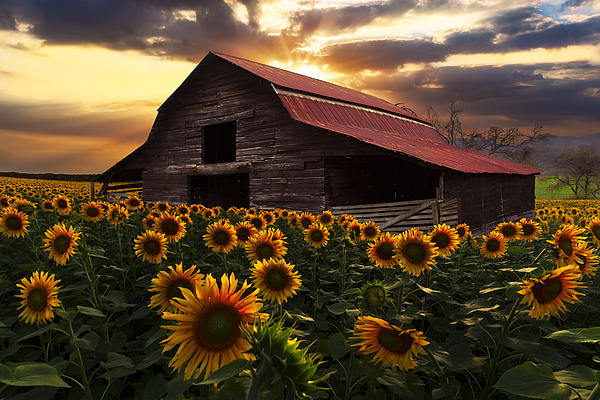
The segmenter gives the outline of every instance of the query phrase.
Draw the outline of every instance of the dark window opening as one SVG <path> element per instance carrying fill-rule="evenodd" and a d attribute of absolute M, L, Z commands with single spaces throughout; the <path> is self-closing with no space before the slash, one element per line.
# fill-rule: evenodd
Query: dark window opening
<path fill-rule="evenodd" d="M 192 204 L 201 204 L 208 207 L 221 206 L 226 209 L 230 207 L 249 207 L 249 173 L 242 174 L 232 174 L 216 175 L 194 176 L 190 177 L 190 199 Z"/>
<path fill-rule="evenodd" d="M 203 158 L 204 164 L 221 163 L 232 162 L 236 161 L 236 121 L 232 121 L 203 127 Z"/>

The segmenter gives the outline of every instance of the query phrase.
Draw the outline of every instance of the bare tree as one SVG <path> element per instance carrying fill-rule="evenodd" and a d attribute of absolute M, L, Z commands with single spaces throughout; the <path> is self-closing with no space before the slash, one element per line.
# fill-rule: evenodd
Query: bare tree
<path fill-rule="evenodd" d="M 441 122 L 437 113 L 431 105 L 426 105 L 427 119 L 442 138 L 444 138 L 448 144 L 455 145 L 457 138 L 462 138 L 464 135 L 460 118 L 462 110 L 459 106 L 457 100 L 452 100 L 448 106 L 448 120 L 444 123 Z"/>
<path fill-rule="evenodd" d="M 577 199 L 600 198 L 600 151 L 596 148 L 592 146 L 579 146 L 578 148 L 569 150 L 562 153 L 553 160 L 553 175 L 555 178 L 555 182 L 550 188 L 552 189 L 569 188 Z"/>

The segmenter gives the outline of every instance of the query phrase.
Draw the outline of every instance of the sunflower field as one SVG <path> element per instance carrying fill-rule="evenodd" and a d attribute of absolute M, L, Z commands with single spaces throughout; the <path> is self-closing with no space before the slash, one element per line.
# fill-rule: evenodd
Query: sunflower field
<path fill-rule="evenodd" d="M 600 242 L 600 201 L 537 201 L 535 219 L 501 223 L 494 231 L 481 236 L 472 234 L 468 225 L 438 225 L 426 233 L 415 228 L 393 236 L 370 222 L 357 222 L 352 216 L 277 210 L 207 207 L 195 204 L 145 203 L 135 194 L 123 201 L 91 202 L 88 184 L 80 183 L 0 178 L 0 398 L 11 399 L 354 399 L 600 399 L 600 281 L 597 274 Z"/>

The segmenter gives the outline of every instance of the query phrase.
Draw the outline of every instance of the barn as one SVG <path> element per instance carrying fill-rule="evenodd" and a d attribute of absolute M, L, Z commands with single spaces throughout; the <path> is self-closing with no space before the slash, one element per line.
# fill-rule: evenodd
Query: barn
<path fill-rule="evenodd" d="M 100 176 L 103 194 L 140 187 L 145 201 L 163 201 L 229 207 L 283 208 L 317 212 L 329 208 L 335 213 L 352 213 L 360 219 L 370 219 L 393 232 L 413 226 L 424 228 L 442 222 L 453 224 L 466 221 L 475 231 L 484 231 L 501 221 L 533 216 L 535 175 L 541 171 L 477 152 L 448 145 L 428 123 L 408 111 L 376 97 L 337 85 L 245 59 L 210 51 L 188 77 L 161 106 L 146 142 Z"/>

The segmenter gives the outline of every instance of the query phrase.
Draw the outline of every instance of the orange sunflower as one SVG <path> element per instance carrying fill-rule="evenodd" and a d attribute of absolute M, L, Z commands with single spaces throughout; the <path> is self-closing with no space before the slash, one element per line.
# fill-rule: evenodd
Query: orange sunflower
<path fill-rule="evenodd" d="M 420 354 L 425 354 L 423 347 L 429 344 L 422 332 L 411 329 L 404 330 L 381 319 L 369 316 L 360 316 L 355 324 L 354 331 L 354 335 L 350 338 L 360 341 L 351 345 L 359 347 L 358 352 L 366 355 L 375 353 L 373 359 L 376 364 L 379 363 L 383 368 L 388 367 L 397 368 L 402 371 L 407 371 L 415 368 L 417 365 L 415 357 Z"/>
<path fill-rule="evenodd" d="M 315 248 L 321 248 L 327 245 L 329 238 L 329 232 L 327 228 L 323 225 L 319 223 L 312 223 L 308 228 L 303 231 L 305 241 L 310 245 Z"/>
<path fill-rule="evenodd" d="M 206 245 L 216 252 L 228 253 L 237 245 L 237 238 L 235 229 L 228 220 L 222 219 L 211 224 L 206 229 L 206 233 L 203 237 L 206 243 Z"/>
<path fill-rule="evenodd" d="M 527 220 L 523 217 L 519 222 L 521 226 L 522 230 L 522 235 L 521 233 L 520 239 L 528 242 L 533 241 L 538 238 L 541 233 L 541 229 L 538 223 L 531 220 Z"/>
<path fill-rule="evenodd" d="M 248 221 L 243 221 L 235 225 L 236 236 L 238 240 L 238 244 L 243 246 L 249 239 L 251 237 L 257 232 L 256 228 Z"/>
<path fill-rule="evenodd" d="M 348 220 L 348 225 L 346 231 L 347 229 L 348 239 L 349 239 L 351 243 L 356 244 L 360 243 L 362 241 L 361 230 L 361 225 L 358 221 L 354 220 Z"/>
<path fill-rule="evenodd" d="M 128 210 L 133 211 L 134 211 L 140 210 L 145 207 L 141 199 L 136 196 L 130 195 L 125 201 L 125 205 Z"/>
<path fill-rule="evenodd" d="M 269 260 L 258 261 L 254 263 L 251 271 L 254 287 L 258 288 L 265 299 L 273 302 L 276 301 L 280 304 L 296 294 L 297 289 L 301 286 L 301 282 L 300 275 L 294 269 L 294 265 L 288 263 L 282 259 L 267 259 Z"/>
<path fill-rule="evenodd" d="M 569 265 L 554 270 L 552 273 L 548 274 L 540 279 L 534 278 L 530 280 L 523 280 L 524 284 L 518 293 L 524 295 L 522 302 L 533 306 L 529 315 L 537 320 L 548 318 L 553 315 L 558 316 L 560 312 L 567 311 L 564 302 L 573 303 L 579 300 L 577 296 L 584 295 L 575 290 L 584 287 L 581 283 L 579 268 L 574 265 Z"/>
<path fill-rule="evenodd" d="M 369 246 L 367 253 L 369 260 L 379 267 L 386 268 L 391 267 L 397 263 L 395 258 L 396 246 L 396 241 L 389 233 L 385 232 Z"/>
<path fill-rule="evenodd" d="M 204 372 L 205 379 L 221 367 L 236 359 L 252 359 L 252 355 L 245 353 L 252 347 L 242 334 L 258 318 L 265 321 L 269 315 L 258 313 L 263 304 L 257 300 L 258 289 L 244 296 L 243 295 L 250 286 L 245 281 L 240 290 L 237 290 L 238 282 L 234 275 L 222 275 L 220 288 L 210 273 L 206 278 L 204 285 L 196 285 L 194 292 L 181 287 L 183 298 L 174 298 L 171 303 L 178 309 L 179 313 L 164 312 L 161 318 L 175 321 L 177 325 L 168 325 L 162 327 L 174 332 L 160 343 L 164 345 L 163 353 L 179 347 L 168 365 L 179 372 L 187 362 L 184 371 L 184 379 L 198 378 Z"/>
<path fill-rule="evenodd" d="M 29 222 L 28 220 L 28 216 L 11 207 L 8 207 L 1 210 L 0 213 L 0 232 L 6 236 L 11 237 L 23 237 L 28 231 Z"/>
<path fill-rule="evenodd" d="M 584 231 L 584 229 L 568 224 L 559 229 L 554 235 L 554 240 L 548 240 L 549 243 L 553 244 L 558 251 L 560 257 L 566 257 L 569 263 L 573 262 L 574 256 L 573 248 L 584 239 L 581 235 Z"/>
<path fill-rule="evenodd" d="M 97 222 L 102 219 L 104 215 L 103 210 L 98 204 L 94 202 L 83 204 L 81 208 L 81 213 L 84 219 L 90 222 Z"/>
<path fill-rule="evenodd" d="M 256 230 L 261 230 L 265 229 L 267 224 L 265 220 L 262 215 L 251 215 L 248 217 L 248 221 L 254 226 Z"/>
<path fill-rule="evenodd" d="M 135 254 L 139 257 L 141 256 L 143 261 L 147 261 L 151 263 L 159 264 L 162 260 L 167 258 L 166 252 L 167 248 L 167 240 L 164 234 L 158 232 L 147 230 L 146 232 L 138 236 L 134 241 L 135 243 L 134 248 Z"/>
<path fill-rule="evenodd" d="M 593 242 L 600 246 L 600 219 L 598 218 L 594 218 L 590 223 L 588 226 L 588 229 L 591 234 Z"/>
<path fill-rule="evenodd" d="M 468 238 L 470 233 L 470 229 L 468 225 L 465 223 L 458 225 L 455 229 L 455 230 L 458 236 L 459 241 L 463 241 Z"/>
<path fill-rule="evenodd" d="M 23 278 L 17 285 L 20 289 L 20 293 L 15 296 L 22 299 L 21 304 L 18 309 L 24 308 L 18 316 L 28 324 L 36 324 L 41 325 L 51 321 L 54 317 L 53 309 L 61 305 L 61 301 L 57 297 L 58 290 L 61 288 L 56 285 L 61 281 L 56 279 L 54 274 L 48 276 L 48 272 L 35 271 L 29 279 Z"/>
<path fill-rule="evenodd" d="M 427 235 L 427 239 L 435 245 L 440 256 L 447 257 L 451 255 L 453 251 L 457 248 L 459 241 L 458 235 L 456 230 L 445 224 L 435 225 L 431 233 Z"/>
<path fill-rule="evenodd" d="M 106 218 L 112 225 L 117 226 L 124 223 L 129 217 L 129 213 L 127 210 L 127 208 L 119 204 L 114 205 L 110 206 L 106 214 Z"/>
<path fill-rule="evenodd" d="M 331 212 L 327 210 L 326 210 L 317 217 L 318 222 L 327 227 L 331 226 L 335 220 L 335 218 Z"/>
<path fill-rule="evenodd" d="M 173 215 L 167 214 L 162 214 L 156 221 L 155 225 L 155 229 L 159 232 L 165 235 L 165 236 L 170 243 L 179 241 L 184 235 L 186 232 L 185 224 L 180 221 L 179 217 Z"/>
<path fill-rule="evenodd" d="M 68 260 L 75 252 L 81 233 L 77 231 L 71 226 L 67 229 L 63 223 L 56 224 L 45 232 L 44 246 L 43 247 L 45 251 L 49 252 L 49 258 L 53 259 L 58 265 L 65 265 Z"/>
<path fill-rule="evenodd" d="M 436 264 L 435 258 L 438 254 L 437 248 L 423 234 L 418 228 L 413 228 L 400 234 L 396 240 L 396 255 L 398 262 L 402 267 L 404 271 L 415 276 L 420 276 L 426 270 L 432 270 L 431 266 Z"/>
<path fill-rule="evenodd" d="M 506 253 L 507 249 L 507 241 L 505 237 L 500 233 L 496 231 L 491 231 L 488 236 L 483 235 L 483 243 L 480 250 L 483 255 L 488 258 L 498 258 L 502 256 Z"/>
<path fill-rule="evenodd" d="M 522 233 L 522 229 L 520 224 L 512 222 L 502 222 L 496 227 L 495 231 L 496 231 L 503 235 L 506 240 L 509 241 L 520 239 Z"/>
<path fill-rule="evenodd" d="M 172 312 L 177 312 L 177 308 L 170 301 L 175 297 L 181 297 L 181 288 L 185 288 L 192 291 L 195 290 L 195 285 L 203 282 L 204 275 L 196 271 L 197 266 L 193 264 L 190 268 L 183 270 L 182 262 L 174 267 L 168 266 L 169 271 L 160 271 L 155 278 L 152 279 L 152 285 L 147 291 L 156 293 L 151 297 L 149 307 L 152 308 L 159 308 L 161 313 L 165 311 Z"/>
<path fill-rule="evenodd" d="M 298 219 L 299 224 L 302 230 L 307 229 L 316 221 L 315 216 L 310 213 L 306 212 L 303 212 L 298 218 Z"/>
<path fill-rule="evenodd" d="M 582 242 L 575 246 L 574 251 L 575 255 L 574 260 L 574 264 L 577 265 L 582 276 L 591 276 L 595 275 L 596 269 L 596 264 L 598 264 L 598 256 L 594 254 L 593 249 L 588 248 L 586 242 Z"/>
<path fill-rule="evenodd" d="M 58 196 L 53 199 L 52 205 L 60 215 L 68 215 L 71 211 L 71 206 L 69 198 L 68 198 L 64 196 Z"/>
<path fill-rule="evenodd" d="M 377 239 L 381 233 L 381 231 L 379 227 L 372 221 L 368 221 L 366 222 L 361 224 L 361 236 L 362 240 L 369 241 L 373 241 Z"/>
<path fill-rule="evenodd" d="M 246 243 L 245 247 L 249 260 L 253 262 L 260 261 L 271 258 L 282 258 L 287 252 L 285 238 L 281 232 L 277 229 L 268 228 L 268 230 L 260 231 L 250 238 Z"/>

